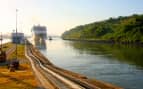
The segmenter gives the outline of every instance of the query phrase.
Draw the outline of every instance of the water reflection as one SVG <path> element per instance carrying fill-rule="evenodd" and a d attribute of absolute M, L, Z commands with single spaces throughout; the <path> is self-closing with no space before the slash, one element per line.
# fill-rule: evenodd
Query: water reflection
<path fill-rule="evenodd" d="M 141 47 L 130 45 L 121 45 L 117 44 L 119 45 L 115 44 L 117 45 L 113 44 L 115 45 L 111 44 L 100 44 L 92 42 L 83 42 L 77 41 L 79 42 L 74 42 L 70 41 L 72 42 L 66 42 L 66 44 L 70 45 L 73 49 L 78 50 L 79 53 L 81 54 L 85 53 L 87 54 L 98 55 L 102 55 L 108 57 L 115 57 L 110 59 L 117 59 L 119 61 L 126 62 L 130 64 L 133 64 L 137 66 L 143 67 L 143 59 L 142 61 L 143 55 L 143 47 Z"/>
<path fill-rule="evenodd" d="M 143 64 L 142 59 L 143 55 L 143 48 L 141 47 L 125 45 L 102 44 L 100 44 L 92 42 L 69 41 L 62 40 L 60 39 L 55 39 L 57 40 L 47 41 L 46 40 L 47 48 L 46 50 L 41 50 L 42 53 L 46 56 L 47 56 L 50 61 L 60 67 L 79 73 L 86 75 L 88 77 L 97 79 L 111 83 L 125 88 L 126 89 L 140 89 L 142 88 L 143 76 L 142 78 L 143 72 Z"/>
<path fill-rule="evenodd" d="M 45 39 L 41 39 L 39 40 L 34 40 L 34 45 L 39 49 L 46 49 L 46 43 Z"/>

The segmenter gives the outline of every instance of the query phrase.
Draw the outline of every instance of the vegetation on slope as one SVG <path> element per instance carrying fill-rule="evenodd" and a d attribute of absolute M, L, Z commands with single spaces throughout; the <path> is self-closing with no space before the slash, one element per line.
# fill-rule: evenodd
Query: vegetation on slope
<path fill-rule="evenodd" d="M 64 39 L 81 40 L 101 40 L 117 42 L 130 42 L 128 43 L 134 42 L 132 43 L 136 42 L 143 43 L 143 15 L 139 15 L 135 14 L 135 15 L 124 17 L 121 16 L 117 18 L 110 18 L 110 19 L 98 22 L 96 22 L 89 24 L 78 26 L 67 31 L 62 34 L 62 38 Z"/>

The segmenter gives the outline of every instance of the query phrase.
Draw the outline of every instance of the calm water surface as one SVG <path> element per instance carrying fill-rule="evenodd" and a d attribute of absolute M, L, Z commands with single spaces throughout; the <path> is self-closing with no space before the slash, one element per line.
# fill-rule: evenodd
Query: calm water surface
<path fill-rule="evenodd" d="M 55 39 L 51 41 L 46 40 L 46 48 L 40 49 L 40 50 L 43 54 L 49 58 L 49 60 L 58 66 L 75 72 L 83 74 L 89 77 L 90 78 L 94 78 L 96 79 L 105 81 L 125 88 L 126 89 L 142 89 L 143 85 L 143 47 L 130 46 L 120 45 L 103 44 L 99 44 L 92 42 L 69 41 L 67 41 L 59 39 Z"/>
<path fill-rule="evenodd" d="M 2 43 L 3 44 L 10 42 L 11 42 L 11 39 L 3 38 Z M 0 42 L 1 44 L 1 40 Z"/>

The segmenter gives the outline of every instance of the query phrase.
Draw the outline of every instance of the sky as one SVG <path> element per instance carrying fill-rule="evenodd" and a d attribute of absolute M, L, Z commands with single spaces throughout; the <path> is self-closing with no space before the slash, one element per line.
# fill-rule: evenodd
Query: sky
<path fill-rule="evenodd" d="M 75 27 L 75 26 L 82 25 L 90 23 L 107 19 L 111 17 L 126 16 L 134 14 L 143 14 L 143 0 L 0 0 L 0 32 L 5 33 L 9 33 L 13 32 L 16 27 L 16 9 L 18 9 L 18 32 L 24 32 L 25 34 L 29 34 L 31 33 L 31 29 L 33 25 L 39 25 L 46 26 L 47 28 L 47 33 L 51 35 L 60 35 L 65 31 Z"/>

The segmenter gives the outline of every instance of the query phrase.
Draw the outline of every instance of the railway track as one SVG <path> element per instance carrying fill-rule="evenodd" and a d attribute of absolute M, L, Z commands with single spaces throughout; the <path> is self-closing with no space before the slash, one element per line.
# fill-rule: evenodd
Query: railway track
<path fill-rule="evenodd" d="M 25 55 L 27 56 L 31 63 L 33 69 L 35 73 L 35 74 L 41 83 L 44 88 L 48 89 L 122 89 L 120 88 L 114 87 L 110 87 L 110 85 L 106 88 L 104 88 L 102 87 L 105 86 L 103 87 L 107 86 L 103 84 L 103 86 L 101 87 L 99 87 L 86 81 L 85 82 L 86 78 L 87 77 L 81 76 L 79 76 L 79 77 L 71 75 L 69 71 L 59 68 L 54 65 L 50 62 L 44 57 L 39 53 L 37 51 L 39 50 L 35 50 L 33 46 L 29 43 L 28 42 L 28 46 L 27 44 L 25 48 L 26 52 Z"/>
<path fill-rule="evenodd" d="M 16 47 L 14 46 L 12 47 L 6 51 L 6 56 L 8 57 L 11 53 L 15 51 Z"/>
<path fill-rule="evenodd" d="M 56 89 L 87 89 L 83 87 L 78 84 L 74 83 L 76 82 L 71 81 L 66 78 L 65 78 L 62 76 L 56 73 L 44 66 L 44 64 L 39 61 L 39 57 L 38 59 L 35 55 L 32 54 L 34 54 L 32 48 L 30 47 L 26 47 L 26 52 L 27 52 L 26 54 L 28 58 L 29 58 L 32 65 L 33 70 L 34 68 L 34 73 L 35 71 L 38 75 L 39 77 L 39 74 L 41 79 L 41 75 L 43 77 L 41 81 L 43 81 L 44 78 L 44 82 L 41 83 L 43 84 L 45 88 L 50 89 L 52 89 L 47 86 L 50 85 L 45 83 L 50 82 L 51 86 L 54 86 L 51 88 Z"/>
<path fill-rule="evenodd" d="M 6 62 L 7 59 L 9 55 L 13 52 L 14 52 L 15 48 L 13 45 L 11 48 L 6 48 L 8 49 L 3 50 L 4 47 L 0 48 L 0 62 L 3 63 L 1 62 Z"/>

